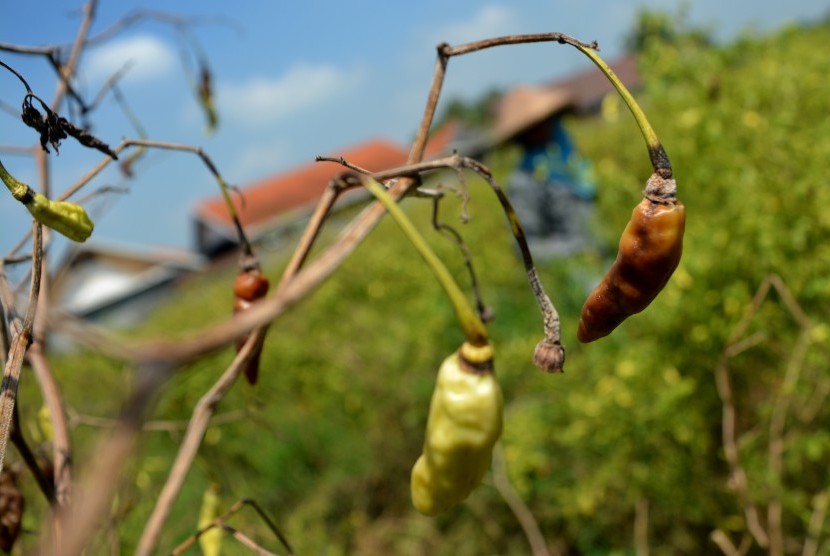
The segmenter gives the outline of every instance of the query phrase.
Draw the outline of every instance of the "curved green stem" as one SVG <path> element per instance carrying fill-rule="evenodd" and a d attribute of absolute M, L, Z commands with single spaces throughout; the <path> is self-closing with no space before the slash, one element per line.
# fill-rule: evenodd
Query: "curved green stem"
<path fill-rule="evenodd" d="M 11 193 L 14 198 L 20 202 L 25 203 L 27 199 L 31 198 L 34 194 L 30 188 L 26 184 L 15 179 L 5 168 L 0 161 L 0 180 L 4 183 Z"/>
<path fill-rule="evenodd" d="M 474 346 L 483 346 L 489 343 L 486 328 L 466 299 L 462 291 L 445 265 L 426 242 L 403 211 L 386 192 L 382 185 L 372 178 L 365 178 L 363 184 L 384 206 L 431 269 L 448 296 L 454 308 L 461 327 L 467 341 Z"/>
<path fill-rule="evenodd" d="M 672 168 L 667 154 L 643 111 L 629 91 L 615 73 L 594 49 L 578 43 L 569 43 L 589 57 L 613 85 L 629 108 L 635 119 L 645 140 L 653 167 L 656 173 L 667 179 L 672 177 Z"/>

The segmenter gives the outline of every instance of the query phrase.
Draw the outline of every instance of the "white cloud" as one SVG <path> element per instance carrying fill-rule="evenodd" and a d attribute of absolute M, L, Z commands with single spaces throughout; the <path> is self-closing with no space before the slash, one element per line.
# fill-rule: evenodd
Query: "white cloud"
<path fill-rule="evenodd" d="M 518 17 L 507 7 L 495 5 L 488 5 L 483 7 L 468 20 L 456 22 L 430 30 L 430 42 L 432 46 L 441 42 L 446 42 L 454 45 L 481 40 L 514 32 L 518 23 Z"/>
<path fill-rule="evenodd" d="M 273 173 L 293 162 L 294 150 L 289 142 L 283 139 L 279 139 L 268 143 L 259 142 L 246 145 L 236 156 L 228 175 L 233 177 L 236 185 L 244 185 L 249 181 L 259 179 L 266 175 Z"/>
<path fill-rule="evenodd" d="M 94 80 L 103 80 L 120 70 L 127 64 L 131 65 L 124 79 L 128 81 L 149 81 L 166 75 L 176 65 L 176 56 L 170 45 L 156 37 L 149 35 L 137 35 L 132 37 L 114 41 L 100 47 L 90 50 L 83 62 L 83 67 L 88 78 Z"/>
<path fill-rule="evenodd" d="M 255 77 L 245 83 L 220 85 L 217 94 L 220 112 L 226 122 L 235 122 L 246 126 L 255 127 L 271 124 L 289 115 L 323 104 L 353 86 L 359 73 L 345 71 L 329 65 L 316 66 L 305 64 L 299 64 L 291 68 L 280 77 Z"/>

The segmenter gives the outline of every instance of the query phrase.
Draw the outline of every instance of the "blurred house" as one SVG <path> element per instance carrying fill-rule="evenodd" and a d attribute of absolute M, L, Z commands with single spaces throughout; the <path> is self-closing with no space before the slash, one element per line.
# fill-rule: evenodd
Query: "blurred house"
<path fill-rule="evenodd" d="M 119 245 L 109 245 L 86 244 L 75 249 L 58 267 L 52 279 L 50 292 L 56 307 L 79 317 L 98 321 L 114 327 L 124 327 L 134 325 L 146 318 L 159 301 L 163 300 L 172 290 L 169 286 L 186 276 L 205 267 L 204 258 L 188 252 L 166 249 L 139 250 Z"/>
<path fill-rule="evenodd" d="M 269 177 L 241 188 L 237 195 L 232 195 L 235 207 L 249 240 L 255 242 L 270 234 L 274 234 L 289 228 L 310 215 L 331 179 L 347 170 L 343 166 L 330 162 L 312 162 Z M 236 230 L 223 197 L 219 195 L 199 202 L 193 216 L 196 239 L 196 251 L 204 256 L 213 257 L 226 251 L 237 243 Z M 352 147 L 344 149 L 333 155 L 372 172 L 404 165 L 409 151 L 385 139 L 373 139 Z M 344 193 L 335 205 L 338 209 L 365 198 L 365 191 L 355 189 Z"/>

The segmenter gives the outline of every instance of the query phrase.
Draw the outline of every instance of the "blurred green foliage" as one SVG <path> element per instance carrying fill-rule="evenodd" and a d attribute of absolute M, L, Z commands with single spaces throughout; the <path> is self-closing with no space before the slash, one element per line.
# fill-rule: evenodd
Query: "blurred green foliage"
<path fill-rule="evenodd" d="M 749 495 L 766 527 L 769 503 L 781 502 L 787 553 L 801 553 L 817 495 L 830 489 L 830 428 L 828 354 L 830 297 L 830 190 L 826 181 L 830 154 L 830 93 L 826 52 L 815 45 L 830 43 L 830 25 L 791 27 L 765 38 L 746 36 L 723 48 L 710 47 L 695 32 L 641 40 L 641 69 L 646 85 L 638 95 L 671 157 L 688 217 L 684 258 L 674 277 L 652 306 L 597 343 L 580 346 L 574 338 L 578 314 L 587 293 L 609 265 L 620 234 L 651 170 L 633 119 L 569 121 L 583 154 L 594 161 L 600 186 L 596 218 L 598 252 L 540 263 L 540 273 L 561 314 L 568 357 L 565 375 L 544 375 L 530 364 L 533 348 L 542 335 L 541 321 L 504 218 L 492 194 L 482 182 L 471 181 L 470 224 L 458 225 L 471 247 L 486 299 L 497 317 L 490 327 L 506 404 L 504 452 L 510 478 L 534 516 L 553 554 L 634 554 L 636 508 L 648 502 L 647 539 L 652 554 L 716 554 L 709 536 L 719 528 L 737 545 L 746 531 L 742 507 L 730 485 L 721 436 L 722 408 L 713 374 L 756 290 L 772 272 L 780 277 L 811 321 L 801 328 L 774 289 L 761 305 L 746 334 L 761 334 L 759 342 L 730 360 L 728 370 L 734 392 L 739 453 L 747 474 Z M 167 551 L 195 530 L 202 493 L 215 481 L 225 506 L 249 496 L 267 510 L 301 554 L 527 554 L 530 550 L 516 520 L 489 480 L 458 509 L 436 519 L 418 516 L 409 503 L 409 471 L 421 449 L 429 398 L 440 361 L 463 341 L 449 304 L 424 264 L 388 218 L 322 288 L 270 328 L 257 388 L 240 383 L 219 405 L 220 422 L 210 429 L 160 542 Z M 131 551 L 167 474 L 182 432 L 148 432 L 112 512 L 123 552 Z M 86 354 L 53 360 L 69 405 L 82 414 L 113 415 L 129 382 L 129 370 L 119 364 Z M 194 280 L 137 335 L 174 334 L 225 318 L 232 307 L 232 270 Z M 152 418 L 181 422 L 231 359 L 229 350 L 183 369 L 159 399 Z M 449 266 L 468 286 L 458 249 L 429 230 L 429 203 L 410 200 L 405 205 Z M 783 469 L 772 473 L 769 462 L 770 422 L 786 402 Z M 242 512 L 232 524 L 275 549 L 278 545 L 255 515 Z M 73 431 L 78 461 L 86 461 L 98 429 L 80 425 Z M 21 408 L 38 406 L 31 381 L 24 381 Z M 267 272 L 275 282 L 286 259 L 281 253 L 269 260 Z M 502 179 L 509 169 L 505 153 L 488 161 Z M 442 216 L 451 222 L 461 210 L 459 200 L 449 199 Z M 829 526 L 819 524 L 827 555 Z M 784 389 L 784 375 L 798 378 Z"/>

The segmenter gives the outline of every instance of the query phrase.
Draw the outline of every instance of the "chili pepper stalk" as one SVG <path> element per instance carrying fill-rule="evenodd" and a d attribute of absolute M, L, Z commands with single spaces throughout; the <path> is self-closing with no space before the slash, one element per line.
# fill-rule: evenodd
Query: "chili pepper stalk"
<path fill-rule="evenodd" d="M 449 271 L 441 260 L 434 252 L 403 211 L 387 193 L 382 185 L 372 178 L 363 178 L 363 185 L 381 202 L 428 265 L 450 299 L 467 342 L 472 347 L 483 347 L 489 345 L 487 332 L 486 328 L 466 299 L 461 289 Z"/>
<path fill-rule="evenodd" d="M 592 60 L 595 64 L 612 84 L 628 107 L 634 117 L 646 143 L 650 159 L 655 173 L 668 180 L 672 177 L 672 167 L 668 156 L 660 141 L 645 114 L 633 96 L 615 73 L 593 48 L 577 43 L 570 43 Z"/>

